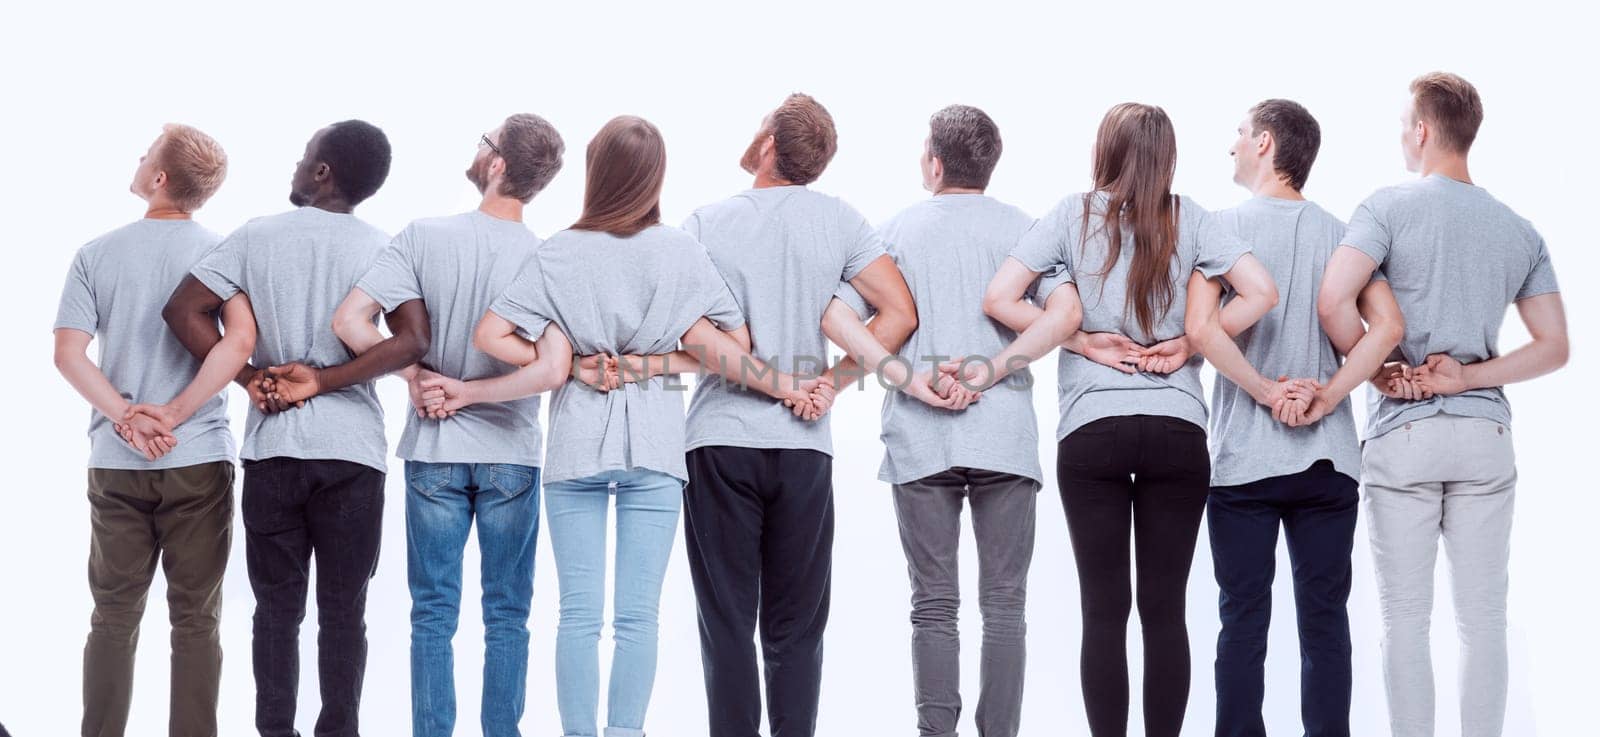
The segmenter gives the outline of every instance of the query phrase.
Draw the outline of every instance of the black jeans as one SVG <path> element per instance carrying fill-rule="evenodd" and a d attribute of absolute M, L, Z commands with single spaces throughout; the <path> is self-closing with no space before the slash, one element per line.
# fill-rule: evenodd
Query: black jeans
<path fill-rule="evenodd" d="M 811 737 L 815 731 L 822 665 L 823 632 L 828 618 L 833 528 L 831 476 L 832 457 L 818 451 L 795 449 L 760 449 L 716 446 L 696 448 L 687 454 L 689 482 L 684 491 L 686 544 L 697 600 L 711 737 L 753 737 L 758 734 L 762 703 L 753 638 L 759 621 L 771 737 Z"/>
<path fill-rule="evenodd" d="M 318 669 L 322 708 L 313 733 L 318 737 L 355 737 L 358 733 L 359 706 L 367 654 L 364 617 L 367 587 L 378 561 L 385 473 L 354 462 L 276 457 L 244 463 L 243 507 L 248 575 L 257 603 L 253 623 L 253 664 L 257 691 L 256 726 L 262 737 L 293 737 L 299 669 L 299 626 L 304 619 L 310 563 L 314 555 L 317 569 Z"/>
<path fill-rule="evenodd" d="M 1121 737 L 1127 733 L 1129 692 L 1126 641 L 1127 624 L 1134 597 L 1130 589 L 1130 528 L 1137 565 L 1137 602 L 1143 638 L 1145 734 L 1151 737 L 1176 737 L 1181 730 L 1189 689 L 1190 659 L 1185 617 L 1186 585 L 1209 487 L 1209 459 L 1204 428 L 1173 417 L 1136 415 L 1105 418 L 1081 427 L 1059 443 L 1058 479 L 1079 577 L 1082 614 L 1081 678 L 1090 732 L 1095 737 Z"/>
<path fill-rule="evenodd" d="M 1218 737 L 1263 737 L 1267 734 L 1262 717 L 1264 674 L 1279 524 L 1283 525 L 1292 568 L 1301 657 L 1301 718 L 1307 737 L 1348 737 L 1351 694 L 1351 640 L 1346 606 L 1352 579 L 1351 555 L 1359 497 L 1357 482 L 1323 459 L 1301 473 L 1212 489 L 1207 512 L 1222 625 L 1215 662 Z"/>

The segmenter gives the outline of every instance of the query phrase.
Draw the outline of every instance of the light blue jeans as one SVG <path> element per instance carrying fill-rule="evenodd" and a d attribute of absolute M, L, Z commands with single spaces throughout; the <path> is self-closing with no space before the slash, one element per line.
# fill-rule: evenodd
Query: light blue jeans
<path fill-rule="evenodd" d="M 407 461 L 406 509 L 408 580 L 413 601 L 411 651 L 413 734 L 417 737 L 449 737 L 456 718 L 452 640 L 457 627 L 461 594 L 463 549 L 476 516 L 481 562 L 482 610 L 486 633 L 481 718 L 484 737 L 520 737 L 518 725 L 524 710 L 529 636 L 526 625 L 529 615 L 538 520 L 539 468 L 508 464 L 436 464 Z"/>
<path fill-rule="evenodd" d="M 596 736 L 599 687 L 599 642 L 604 613 L 607 521 L 611 495 L 616 497 L 617 521 L 613 631 L 615 644 L 608 692 L 606 737 L 640 737 L 656 671 L 659 598 L 677 527 L 684 482 L 661 472 L 640 469 L 608 472 L 586 478 L 552 483 L 546 486 L 546 513 L 560 587 L 560 616 L 556 647 L 557 696 L 564 736 L 573 737 Z"/>

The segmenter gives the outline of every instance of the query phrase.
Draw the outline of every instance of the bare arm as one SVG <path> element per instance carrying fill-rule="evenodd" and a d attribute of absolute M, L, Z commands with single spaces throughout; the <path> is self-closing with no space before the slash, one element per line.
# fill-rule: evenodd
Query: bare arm
<path fill-rule="evenodd" d="M 571 373 L 572 347 L 568 337 L 553 322 L 547 326 L 535 345 L 540 358 L 510 373 L 495 377 L 464 382 L 450 377 L 431 377 L 421 380 L 423 390 L 442 390 L 444 394 L 443 407 L 437 408 L 440 413 L 453 413 L 466 406 L 474 404 L 511 401 L 547 392 L 564 384 Z"/>
<path fill-rule="evenodd" d="M 1345 356 L 1345 361 L 1322 392 L 1323 400 L 1331 407 L 1336 406 L 1359 386 L 1374 376 L 1404 337 L 1405 321 L 1387 281 L 1373 279 L 1360 292 L 1357 303 L 1360 318 L 1367 324 L 1364 331 Z"/>
<path fill-rule="evenodd" d="M 777 399 L 803 399 L 809 388 L 801 389 L 802 384 L 794 377 L 774 369 L 752 355 L 731 336 L 717 328 L 707 319 L 702 316 L 680 339 L 686 351 L 699 356 L 698 362 L 710 373 L 718 375 L 730 382 L 754 389 Z"/>
<path fill-rule="evenodd" d="M 351 352 L 359 356 L 385 340 L 373 319 L 382 311 L 381 305 L 363 290 L 358 287 L 352 289 L 336 310 L 332 325 L 333 331 Z M 414 363 L 394 372 L 408 381 L 414 378 L 421 365 Z"/>
<path fill-rule="evenodd" d="M 882 255 L 877 258 L 849 282 L 866 302 L 877 310 L 877 315 L 865 325 L 872 337 L 887 354 L 897 353 L 917 327 L 917 311 L 911 294 L 902 274 L 890 256 Z M 861 372 L 860 354 L 847 348 L 847 354 L 837 366 L 823 372 L 824 380 L 831 384 L 835 375 L 855 376 Z"/>
<path fill-rule="evenodd" d="M 223 338 L 216 316 L 224 301 L 192 275 L 186 275 L 170 297 L 162 312 L 163 319 L 180 343 L 198 360 L 204 362 L 211 351 Z M 247 363 L 235 374 L 234 381 L 248 390 L 259 372 L 259 368 Z M 260 399 L 252 392 L 253 400 Z"/>
<path fill-rule="evenodd" d="M 970 390 L 986 388 L 1052 351 L 1080 328 L 1082 317 L 1082 306 L 1076 287 L 1071 284 L 1065 284 L 1053 290 L 1048 297 L 1043 313 L 1023 330 L 1015 340 L 990 360 L 987 367 L 963 363 L 957 359 L 944 365 L 948 369 L 960 370 L 964 382 Z"/>
<path fill-rule="evenodd" d="M 474 332 L 474 344 L 478 349 L 502 362 L 524 367 L 536 361 L 538 357 L 535 343 L 518 335 L 516 325 L 492 311 L 488 311 L 480 320 Z"/>
<path fill-rule="evenodd" d="M 181 393 L 166 405 L 171 414 L 168 418 L 174 426 L 188 420 L 201 406 L 220 393 L 244 371 L 254 350 L 257 337 L 257 327 L 251 303 L 247 295 L 241 292 L 224 302 L 221 309 L 223 328 L 223 336 L 206 355 L 198 372 Z"/>
<path fill-rule="evenodd" d="M 1423 382 L 1436 382 L 1443 385 L 1435 393 L 1451 394 L 1473 389 L 1497 387 L 1530 380 L 1552 372 L 1565 365 L 1569 356 L 1569 343 L 1563 302 L 1558 292 L 1521 299 L 1516 302 L 1519 314 L 1530 334 L 1530 342 L 1506 354 L 1487 360 L 1463 366 L 1456 364 L 1459 381 L 1452 382 L 1446 370 L 1439 367 L 1440 358 L 1430 356 Z M 1434 377 L 1434 373 L 1444 373 L 1444 377 Z"/>
<path fill-rule="evenodd" d="M 1226 309 L 1219 309 L 1222 287 L 1218 280 L 1208 279 L 1198 271 L 1190 275 L 1185 315 L 1186 334 L 1194 349 L 1212 363 L 1218 372 L 1244 390 L 1259 403 L 1270 406 L 1280 397 L 1274 391 L 1279 382 L 1263 376 L 1245 358 L 1224 326 Z M 1243 305 L 1235 314 L 1235 319 L 1244 325 L 1240 332 L 1252 325 L 1273 308 L 1279 298 L 1270 274 L 1260 262 L 1249 254 L 1239 259 L 1226 276 L 1237 295 L 1228 305 Z"/>
<path fill-rule="evenodd" d="M 1331 255 L 1325 267 L 1323 279 L 1318 291 L 1317 308 L 1322 329 L 1340 355 L 1348 355 L 1365 332 L 1357 300 L 1370 281 L 1378 265 L 1370 256 L 1353 247 L 1340 245 Z"/>
<path fill-rule="evenodd" d="M 122 422 L 131 405 L 91 359 L 87 356 L 87 350 L 93 338 L 91 334 L 72 328 L 59 328 L 54 331 L 55 337 L 54 360 L 57 370 L 79 394 L 99 412 L 114 422 Z"/>
<path fill-rule="evenodd" d="M 1020 335 L 1045 312 L 1026 299 L 1027 290 L 1040 273 L 1031 270 L 1015 258 L 1007 257 L 986 288 L 983 304 L 984 313 Z"/>
<path fill-rule="evenodd" d="M 393 334 L 349 361 L 326 367 L 313 367 L 299 362 L 268 368 L 273 381 L 272 395 L 281 402 L 299 404 L 313 397 L 371 381 L 385 374 L 398 371 L 416 362 L 425 354 L 432 336 L 428 314 L 421 300 L 414 299 L 402 303 L 384 316 Z"/>

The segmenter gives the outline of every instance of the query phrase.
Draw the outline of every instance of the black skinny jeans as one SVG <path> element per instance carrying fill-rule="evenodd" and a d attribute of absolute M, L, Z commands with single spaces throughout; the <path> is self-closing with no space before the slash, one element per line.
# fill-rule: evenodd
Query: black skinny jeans
<path fill-rule="evenodd" d="M 1177 737 L 1182 725 L 1188 695 L 1191 664 L 1185 618 L 1186 585 L 1208 493 L 1210 471 L 1205 429 L 1173 417 L 1136 415 L 1102 418 L 1075 431 L 1059 442 L 1057 474 L 1079 578 L 1083 625 L 1080 669 L 1087 715 L 1093 737 L 1124 737 L 1127 733 L 1129 696 L 1126 635 L 1131 606 L 1129 536 L 1133 531 L 1138 606 L 1143 637 L 1145 734 L 1151 737 Z"/>

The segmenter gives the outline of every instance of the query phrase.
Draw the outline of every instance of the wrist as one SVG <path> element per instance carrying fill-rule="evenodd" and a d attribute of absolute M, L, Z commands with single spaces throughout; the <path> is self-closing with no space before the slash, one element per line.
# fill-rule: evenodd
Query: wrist
<path fill-rule="evenodd" d="M 1481 374 L 1477 364 L 1467 364 L 1461 366 L 1461 390 L 1464 391 L 1486 388 L 1485 382 L 1482 381 Z"/>
<path fill-rule="evenodd" d="M 1273 401 L 1273 390 L 1278 383 L 1264 376 L 1257 375 L 1250 382 L 1251 389 L 1246 390 L 1258 404 L 1271 407 Z"/>

